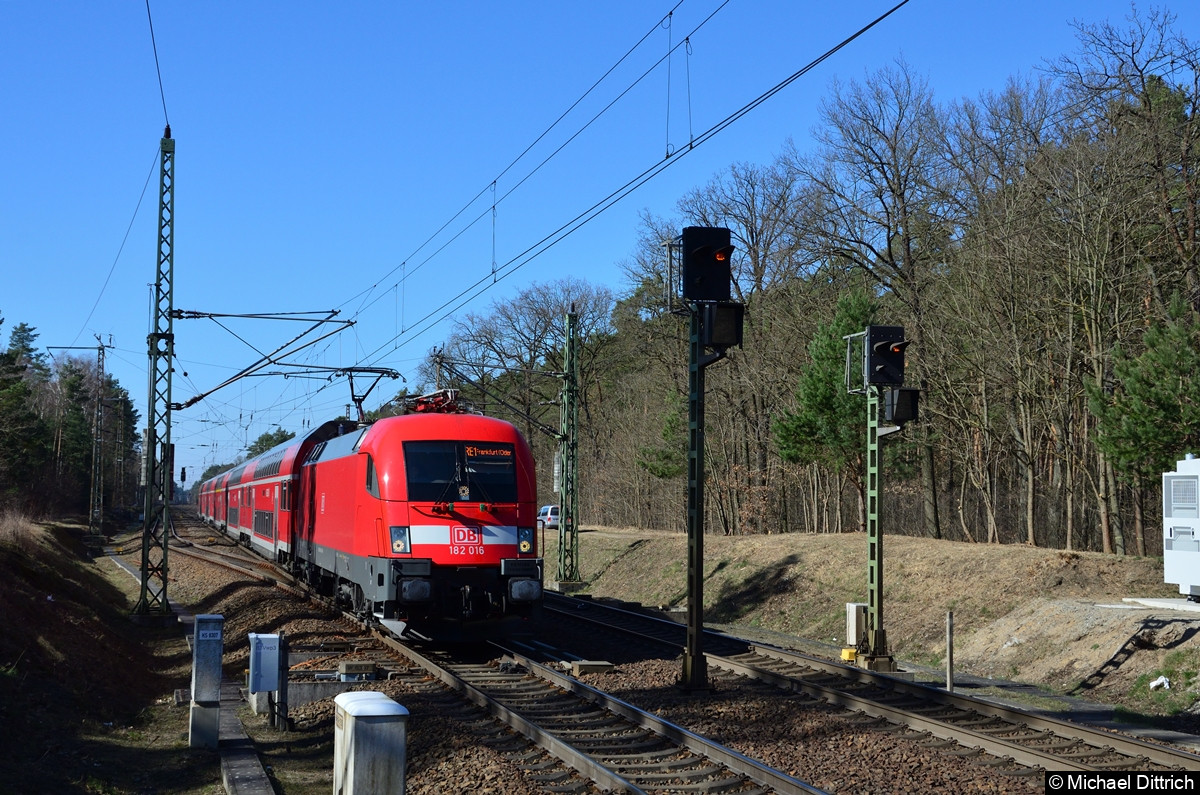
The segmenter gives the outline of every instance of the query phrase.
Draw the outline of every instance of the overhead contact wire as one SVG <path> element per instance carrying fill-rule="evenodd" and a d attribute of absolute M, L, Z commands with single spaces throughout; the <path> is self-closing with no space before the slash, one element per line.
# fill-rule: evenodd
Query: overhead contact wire
<path fill-rule="evenodd" d="M 668 60 L 673 50 L 685 45 L 682 41 L 672 47 L 669 52 L 650 66 L 635 80 L 631 83 L 582 126 L 550 153 L 536 166 L 516 183 L 505 191 L 499 198 L 493 201 L 498 205 L 504 201 L 569 145 L 579 136 L 588 129 L 624 97 L 655 71 L 663 62 Z M 485 208 L 456 233 L 407 272 L 405 278 L 411 276 L 425 264 L 426 264 L 491 212 L 491 208 Z M 691 30 L 689 35 L 693 35 L 713 18 L 730 0 L 726 0 L 722 4 Z M 366 298 L 356 311 L 355 316 L 374 305 L 375 300 L 367 302 Z M 475 200 L 463 207 L 455 217 L 462 214 Z M 395 267 L 387 275 L 395 272 Z M 363 292 L 369 292 L 373 287 Z M 476 197 L 483 194 L 483 190 Z"/>
<path fill-rule="evenodd" d="M 656 176 L 685 155 L 720 132 L 883 21 L 907 4 L 910 0 L 901 0 L 897 4 L 838 43 L 793 73 L 700 134 L 689 148 L 677 151 L 674 156 L 658 161 L 588 208 L 519 253 L 501 266 L 493 284 L 510 275 L 542 254 Z M 488 289 L 488 274 L 467 287 L 418 320 L 411 329 L 432 320 L 427 328 L 444 318 L 443 310 L 458 301 L 452 309 L 456 310 Z M 374 350 L 369 356 L 378 355 L 387 345 L 395 343 L 394 338 Z"/>
<path fill-rule="evenodd" d="M 494 191 L 494 185 L 513 168 L 554 129 L 615 70 L 657 30 L 663 21 L 659 19 L 637 42 L 566 109 L 489 183 L 482 188 L 453 215 L 410 253 L 401 264 L 392 268 L 369 287 L 348 299 L 343 305 L 347 304 L 359 297 L 368 295 L 383 281 L 387 279 L 426 247 L 490 190 Z M 415 267 L 409 270 L 405 277 L 410 276 L 444 248 L 448 243 L 440 247 Z M 451 242 L 480 220 L 482 214 L 451 238 Z M 663 19 L 669 17 L 686 0 L 679 0 Z M 528 175 L 522 179 L 518 186 L 544 165 L 548 161 L 543 161 Z M 355 316 L 371 304 L 363 304 L 355 311 Z M 500 202 L 511 193 L 511 189 L 501 197 Z"/>
<path fill-rule="evenodd" d="M 402 337 L 427 330 L 450 314 L 484 293 L 493 286 L 554 246 L 653 178 L 697 147 L 729 126 L 889 17 L 910 1 L 901 1 L 790 75 L 703 132 L 685 149 L 680 150 L 650 166 L 618 188 L 510 259 L 495 273 L 488 273 L 420 318 L 405 331 L 380 345 L 365 358 L 370 361 L 389 347 L 393 352 L 405 343 L 396 341 Z M 692 30 L 693 34 L 709 21 L 727 4 L 727 0 Z M 475 218 L 475 224 L 490 212 L 489 208 Z M 498 201 L 503 201 L 517 186 L 502 194 Z M 690 45 L 690 34 L 677 46 Z M 471 203 L 490 188 L 489 183 Z M 456 218 L 469 207 L 470 203 L 457 212 Z M 622 95 L 632 89 L 631 85 Z M 661 63 L 661 58 L 652 69 Z M 371 305 L 373 301 L 358 310 Z M 395 272 L 398 266 L 387 275 Z M 522 182 L 532 175 L 527 175 Z M 369 293 L 373 287 L 364 292 Z"/>
<path fill-rule="evenodd" d="M 159 153 L 156 149 L 147 177 L 131 218 L 111 266 L 94 304 L 76 336 L 71 343 L 73 346 L 83 333 L 101 301 L 121 256 L 153 175 L 155 166 L 158 162 Z"/>
<path fill-rule="evenodd" d="M 160 94 L 164 115 L 164 122 L 168 130 L 170 125 L 165 98 L 165 92 L 162 79 L 161 70 L 157 49 L 153 23 L 150 8 L 150 1 L 146 0 L 146 8 L 153 51 Z"/>

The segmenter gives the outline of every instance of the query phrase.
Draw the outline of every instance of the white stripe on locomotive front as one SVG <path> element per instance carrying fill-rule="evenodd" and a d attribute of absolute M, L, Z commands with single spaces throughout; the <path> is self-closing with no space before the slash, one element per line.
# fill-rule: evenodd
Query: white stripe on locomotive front
<path fill-rule="evenodd" d="M 425 545 L 449 545 L 451 541 L 451 529 L 455 526 L 460 526 L 482 534 L 482 541 L 469 543 L 498 544 L 516 545 L 517 541 L 517 526 L 473 525 L 464 523 L 460 525 L 413 525 L 409 528 L 410 543 Z M 457 544 L 467 543 L 459 541 Z"/>

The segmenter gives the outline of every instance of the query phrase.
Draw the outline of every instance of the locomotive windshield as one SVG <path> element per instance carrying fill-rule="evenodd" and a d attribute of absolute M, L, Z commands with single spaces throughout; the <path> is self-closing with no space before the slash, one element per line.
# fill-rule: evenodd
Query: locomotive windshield
<path fill-rule="evenodd" d="M 457 501 L 518 502 L 514 445 L 510 443 L 489 442 L 435 441 L 409 441 L 404 443 L 405 466 L 407 474 L 408 500 L 413 501 L 446 502 Z"/>

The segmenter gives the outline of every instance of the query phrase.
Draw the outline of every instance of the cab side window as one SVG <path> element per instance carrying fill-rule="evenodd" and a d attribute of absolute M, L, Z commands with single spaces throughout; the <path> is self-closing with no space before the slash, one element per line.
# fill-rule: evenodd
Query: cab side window
<path fill-rule="evenodd" d="M 380 496 L 377 473 L 372 456 L 367 453 L 366 470 L 366 489 L 370 495 L 379 498 Z"/>

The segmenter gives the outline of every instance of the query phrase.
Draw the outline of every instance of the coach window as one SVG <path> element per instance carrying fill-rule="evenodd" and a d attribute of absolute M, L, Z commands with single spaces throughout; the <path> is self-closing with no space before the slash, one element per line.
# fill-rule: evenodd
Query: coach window
<path fill-rule="evenodd" d="M 290 510 L 291 506 L 290 505 L 289 481 L 284 480 L 282 484 L 282 495 L 280 509 L 283 510 Z"/>
<path fill-rule="evenodd" d="M 377 498 L 380 497 L 377 473 L 372 456 L 367 453 L 366 460 L 366 487 L 369 494 Z"/>

